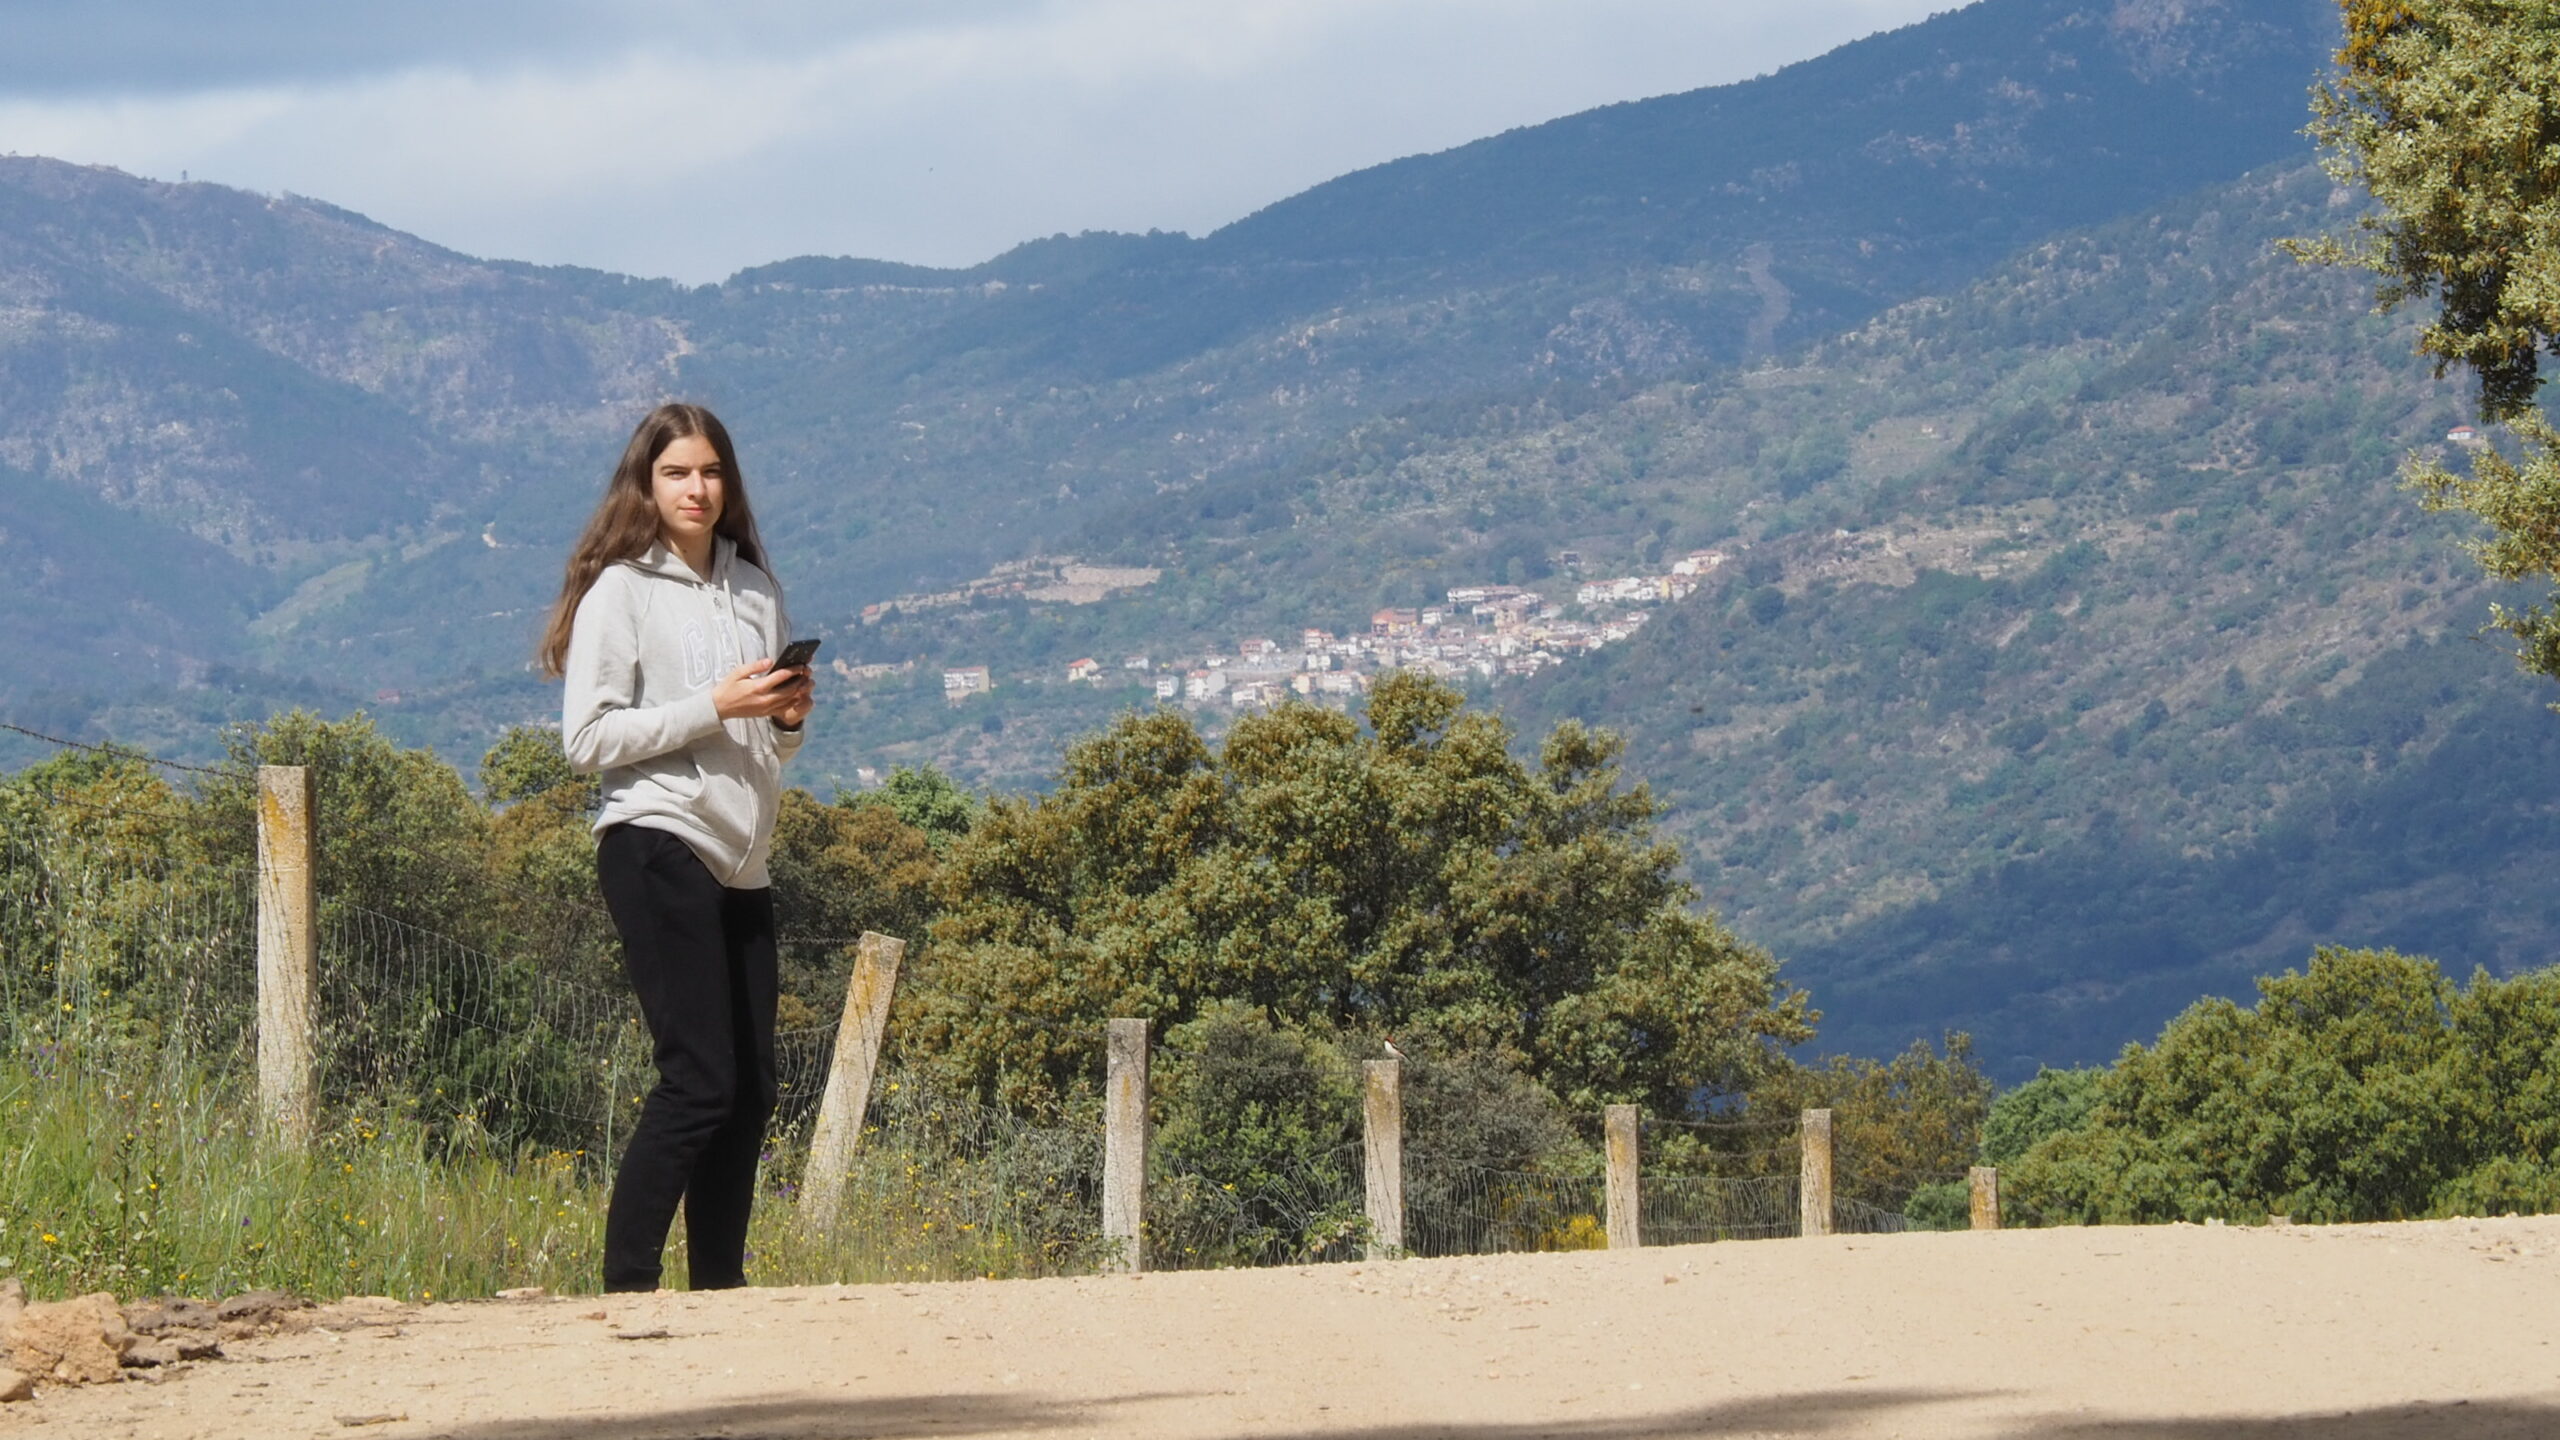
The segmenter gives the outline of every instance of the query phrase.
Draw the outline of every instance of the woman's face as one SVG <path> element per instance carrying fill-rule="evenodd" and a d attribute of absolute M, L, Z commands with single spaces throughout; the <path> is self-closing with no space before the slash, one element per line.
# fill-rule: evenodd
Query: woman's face
<path fill-rule="evenodd" d="M 697 435 L 676 438 L 662 450 L 652 465 L 652 493 L 662 536 L 674 550 L 688 554 L 707 543 L 723 511 L 725 475 L 717 452 L 708 440 Z"/>

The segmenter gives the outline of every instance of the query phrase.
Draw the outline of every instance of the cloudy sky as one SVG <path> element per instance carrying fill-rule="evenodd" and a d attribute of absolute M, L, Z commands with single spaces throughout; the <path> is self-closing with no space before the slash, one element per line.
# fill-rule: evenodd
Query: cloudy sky
<path fill-rule="evenodd" d="M 1091 229 L 1205 231 L 1341 172 L 1608 103 L 1742 79 L 1954 5 L 1958 0 L 439 0 L 432 4 L 299 0 L 7 0 L 0 4 L 0 149 L 325 199 L 466 252 L 704 281 L 789 254 L 853 254 L 937 264 L 971 264 L 1031 236 Z"/>

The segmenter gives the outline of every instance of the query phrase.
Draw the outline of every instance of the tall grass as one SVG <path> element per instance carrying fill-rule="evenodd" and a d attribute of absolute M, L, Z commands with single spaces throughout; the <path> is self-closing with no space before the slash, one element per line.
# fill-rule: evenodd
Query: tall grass
<path fill-rule="evenodd" d="M 32 1295 L 54 1296 L 95 1291 L 220 1295 L 273 1287 L 304 1295 L 387 1294 L 412 1299 L 481 1295 L 522 1284 L 591 1289 L 598 1264 L 601 1218 L 596 1185 L 575 1153 L 502 1158 L 430 1133 L 414 1114 L 351 1111 L 303 1151 L 265 1142 L 258 1133 L 251 1096 L 168 1069 L 122 1075 L 83 1066 L 75 1052 L 0 1060 L 0 1267 L 23 1277 Z"/>
<path fill-rule="evenodd" d="M 69 1045 L 0 1059 L 0 1274 L 18 1274 L 37 1298 L 84 1293 L 222 1295 L 269 1288 L 318 1297 L 373 1293 L 415 1300 L 469 1298 L 529 1285 L 573 1294 L 597 1289 L 609 1177 L 601 1158 L 580 1150 L 505 1154 L 456 1116 L 422 1116 L 412 1107 L 348 1108 L 305 1149 L 275 1145 L 259 1135 L 252 1094 L 161 1064 L 122 1073 Z M 802 1229 L 792 1207 L 800 1166 L 795 1136 L 775 1142 L 750 1240 L 750 1278 L 761 1285 L 1025 1275 L 1088 1269 L 1100 1252 L 1079 1147 L 1032 1129 L 994 1136 L 950 1123 L 932 1124 L 893 1102 L 884 1112 L 906 1122 L 872 1127 L 848 1181 L 847 1222 L 825 1235 Z M 681 1285 L 686 1261 L 681 1223 L 671 1238 L 667 1275 Z"/>

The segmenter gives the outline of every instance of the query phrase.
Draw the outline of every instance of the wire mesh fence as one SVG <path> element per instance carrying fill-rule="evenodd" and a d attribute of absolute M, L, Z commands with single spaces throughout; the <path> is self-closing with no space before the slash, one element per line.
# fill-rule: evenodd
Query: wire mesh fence
<path fill-rule="evenodd" d="M 244 869 L 190 867 L 156 855 L 91 852 L 0 833 L 0 1021 L 16 1049 L 111 1046 L 123 1054 L 218 1071 L 239 1070 L 255 1053 L 255 876 Z"/>
<path fill-rule="evenodd" d="M 1734 1177 L 1702 1176 L 1646 1176 L 1639 1183 L 1642 1234 L 1647 1245 L 1693 1244 L 1719 1241 L 1792 1237 L 1801 1231 L 1800 1185 L 1797 1177 L 1778 1175 Z"/>
<path fill-rule="evenodd" d="M 464 936 L 324 893 L 319 916 L 318 1062 L 324 1113 L 406 1113 L 423 1129 L 479 1151 L 566 1158 L 600 1181 L 655 1078 L 647 1033 L 629 992 L 617 982 L 611 926 L 598 905 L 509 891 L 507 921 Z M 80 1046 L 177 1066 L 245 1095 L 255 1086 L 258 891 L 254 870 L 0 829 L 0 1020 L 22 1058 Z M 825 1268 L 848 1279 L 1044 1274 L 1090 1269 L 1109 1257 L 1099 1232 L 1102 1133 L 1098 1118 L 1032 1119 L 936 1090 L 890 1054 L 875 1087 Z M 1148 1180 L 1146 1262 L 1156 1269 L 1299 1263 L 1356 1257 L 1368 1242 L 1362 1146 L 1355 1139 L 1313 1146 L 1240 1174 L 1160 1157 Z M 1793 1119 L 1648 1119 L 1639 1200 L 1646 1244 L 1689 1244 L 1798 1235 L 1800 1142 Z M 1522 1168 L 1424 1148 L 1408 1149 L 1402 1171 L 1406 1253 L 1429 1256 L 1584 1249 L 1606 1245 L 1607 1184 L 1598 1170 Z M 1863 1234 L 1942 1226 L 1960 1211 L 1961 1172 L 1895 1170 L 1887 1156 L 1842 1157 L 1834 1228 Z M 834 1056 L 836 1025 L 807 1022 L 776 1035 L 779 1099 L 769 1175 L 787 1201 Z M 820 935 L 787 943 L 838 949 L 850 942 Z"/>
<path fill-rule="evenodd" d="M 1970 1224 L 1970 1179 L 1968 1170 L 1942 1168 L 1843 1142 L 1835 1149 L 1835 1229 L 1841 1233 L 1888 1234 L 1911 1231 L 1964 1229 Z"/>
<path fill-rule="evenodd" d="M 625 1123 L 622 1073 L 646 1069 L 647 1055 L 629 998 L 553 974 L 529 960 L 503 957 L 364 907 L 324 906 L 320 929 L 319 1027 L 323 1104 L 343 1105 L 359 1097 L 412 1110 L 431 1128 L 472 1127 L 506 1146 L 608 1154 L 618 1122 Z"/>
<path fill-rule="evenodd" d="M 1089 1273 L 1108 1255 L 1100 1233 L 1102 1134 L 1097 1124 L 1041 1123 L 937 1089 L 894 1067 L 876 1088 L 846 1181 L 841 1221 L 823 1236 L 802 1237 L 824 1251 L 822 1270 L 846 1281 Z M 790 1124 L 778 1130 L 771 1157 L 778 1172 L 797 1177 L 807 1126 Z M 795 1199 L 796 1186 L 785 1179 L 780 1199 Z"/>
<path fill-rule="evenodd" d="M 1159 1161 L 1147 1179 L 1145 1259 L 1150 1268 L 1192 1269 L 1301 1263 L 1354 1258 L 1368 1235 L 1361 1145 L 1340 1145 L 1250 1168 L 1239 1178 L 1222 1180 L 1193 1167 Z"/>
<path fill-rule="evenodd" d="M 1407 1241 L 1410 1253 L 1426 1256 L 1535 1252 L 1601 1248 L 1605 1246 L 1606 1180 L 1599 1174 L 1556 1174 L 1437 1162 L 1427 1155 L 1409 1156 L 1405 1177 Z"/>

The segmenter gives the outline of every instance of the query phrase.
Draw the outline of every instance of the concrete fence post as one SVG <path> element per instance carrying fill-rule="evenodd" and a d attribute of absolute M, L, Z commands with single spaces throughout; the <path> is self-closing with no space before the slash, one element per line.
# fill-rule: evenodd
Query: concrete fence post
<path fill-rule="evenodd" d="M 1640 1117 L 1636 1105 L 1611 1105 L 1604 1108 L 1606 1231 L 1608 1249 L 1636 1248 L 1642 1245 L 1640 1202 Z"/>
<path fill-rule="evenodd" d="M 1976 1166 L 1969 1169 L 1970 1195 L 1970 1228 L 1977 1231 L 1997 1231 L 2002 1227 L 1997 1168 L 1988 1166 Z"/>
<path fill-rule="evenodd" d="M 825 1087 L 804 1171 L 800 1208 L 803 1223 L 820 1230 L 833 1226 L 841 1209 L 848 1169 L 857 1152 L 905 941 L 866 930 L 859 941 Z"/>
<path fill-rule="evenodd" d="M 1800 1125 L 1800 1234 L 1805 1237 L 1827 1236 L 1834 1232 L 1833 1186 L 1833 1112 L 1827 1108 L 1803 1110 Z"/>
<path fill-rule="evenodd" d="M 316 989 L 318 954 L 314 783 L 306 766 L 261 766 L 258 770 L 257 813 L 258 1060 L 260 1116 L 270 1137 L 296 1147 L 308 1143 L 316 1127 L 318 1080 Z"/>
<path fill-rule="evenodd" d="M 1149 1084 L 1149 1024 L 1143 1019 L 1110 1019 L 1107 1032 L 1106 1127 L 1103 1170 L 1102 1233 L 1106 1243 L 1117 1242 L 1108 1266 L 1121 1272 L 1143 1271 L 1144 1193 L 1147 1167 Z"/>

